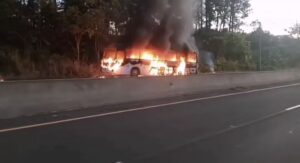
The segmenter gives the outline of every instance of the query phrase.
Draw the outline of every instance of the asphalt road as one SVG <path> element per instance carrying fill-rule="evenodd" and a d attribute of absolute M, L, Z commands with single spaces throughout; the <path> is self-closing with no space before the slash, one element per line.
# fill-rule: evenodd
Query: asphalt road
<path fill-rule="evenodd" d="M 157 106 L 153 108 L 124 112 L 68 122 L 46 125 L 38 127 L 9 131 L 0 133 L 0 163 L 7 163 L 92 163 L 129 163 L 133 162 L 140 163 L 236 163 L 300 163 L 300 85 L 283 88 L 239 94 L 215 98 L 211 98 L 167 105 Z"/>

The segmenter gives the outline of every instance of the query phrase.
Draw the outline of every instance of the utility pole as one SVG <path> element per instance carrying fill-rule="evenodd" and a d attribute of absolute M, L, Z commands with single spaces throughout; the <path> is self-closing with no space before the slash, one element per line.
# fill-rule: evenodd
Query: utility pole
<path fill-rule="evenodd" d="M 258 56 L 259 54 L 257 61 L 257 71 L 262 71 L 262 37 L 264 33 L 262 26 L 262 23 L 258 20 L 256 20 L 252 22 L 251 25 L 252 26 L 254 27 L 254 32 L 257 33 L 258 37 L 259 37 L 258 40 L 258 44 L 259 48 L 258 46 L 259 50 L 258 48 L 259 51 L 258 54 L 259 52 Z"/>
<path fill-rule="evenodd" d="M 258 27 L 259 31 L 259 71 L 262 71 L 262 39 L 263 31 L 261 22 L 258 21 L 259 29 Z"/>
<path fill-rule="evenodd" d="M 261 29 L 259 36 L 260 34 L 259 39 L 259 71 L 262 71 L 262 31 Z"/>

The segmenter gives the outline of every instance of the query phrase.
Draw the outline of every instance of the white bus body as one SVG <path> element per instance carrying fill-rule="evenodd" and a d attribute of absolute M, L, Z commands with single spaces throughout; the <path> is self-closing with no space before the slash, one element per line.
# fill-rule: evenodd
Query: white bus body
<path fill-rule="evenodd" d="M 115 49 L 107 49 L 104 54 L 101 63 L 102 71 L 109 74 L 114 75 L 148 76 L 157 76 L 176 75 L 180 75 L 197 74 L 197 54 L 193 53 L 185 56 L 181 54 L 178 58 L 178 54 L 173 53 L 173 59 L 172 55 L 164 53 L 159 56 L 156 51 L 143 50 L 135 51 L 131 50 L 125 51 L 118 51 Z M 166 58 L 167 55 L 170 58 Z"/>

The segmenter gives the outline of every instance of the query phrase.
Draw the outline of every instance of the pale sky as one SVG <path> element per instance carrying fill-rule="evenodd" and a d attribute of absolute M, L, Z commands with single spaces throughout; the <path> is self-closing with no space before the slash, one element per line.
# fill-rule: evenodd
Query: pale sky
<path fill-rule="evenodd" d="M 269 31 L 273 34 L 278 35 L 283 35 L 288 33 L 284 30 L 287 29 L 298 22 L 299 24 L 300 22 L 300 0 L 250 0 L 250 2 L 252 6 L 252 10 L 249 16 L 246 21 L 249 24 L 253 21 L 257 19 L 262 22 L 263 28 L 265 30 Z M 245 31 L 251 31 L 253 28 L 248 25 L 248 27 L 247 25 L 244 27 Z"/>

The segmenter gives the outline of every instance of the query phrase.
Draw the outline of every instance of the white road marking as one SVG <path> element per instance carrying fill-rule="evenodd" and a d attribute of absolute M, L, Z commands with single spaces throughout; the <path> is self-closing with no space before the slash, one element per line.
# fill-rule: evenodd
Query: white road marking
<path fill-rule="evenodd" d="M 295 110 L 296 109 L 300 108 L 300 105 L 299 105 L 285 109 L 287 111 Z"/>
<path fill-rule="evenodd" d="M 294 84 L 279 86 L 253 90 L 242 92 L 232 93 L 214 96 L 199 98 L 188 100 L 181 101 L 168 103 L 150 106 L 143 107 L 131 109 L 124 110 L 122 111 L 118 111 L 106 113 L 98 114 L 88 116 L 84 116 L 76 118 L 72 118 L 68 119 L 49 122 L 23 126 L 11 128 L 3 129 L 0 130 L 0 133 L 4 133 L 9 132 L 21 130 L 34 128 L 47 126 L 52 125 L 65 123 L 83 120 L 108 116 L 120 114 L 146 110 L 151 109 L 158 108 L 166 106 L 171 106 L 181 104 L 194 102 L 206 100 L 232 96 L 247 94 L 271 90 L 296 86 L 300 86 L 300 83 L 295 83 L 297 84 Z M 298 105 L 284 110 L 289 111 L 299 108 L 300 108 L 300 105 Z"/>

